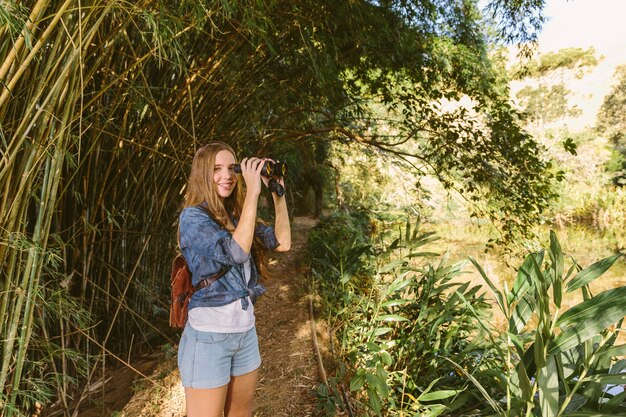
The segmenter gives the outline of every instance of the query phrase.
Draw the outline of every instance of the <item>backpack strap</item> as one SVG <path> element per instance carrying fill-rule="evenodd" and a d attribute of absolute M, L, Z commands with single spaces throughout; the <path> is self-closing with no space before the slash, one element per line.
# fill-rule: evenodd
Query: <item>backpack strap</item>
<path fill-rule="evenodd" d="M 193 292 L 195 292 L 210 285 L 212 283 L 216 281 L 226 274 L 231 268 L 231 267 L 232 266 L 228 265 L 227 266 L 223 266 L 218 272 L 200 281 L 197 285 L 193 287 Z"/>

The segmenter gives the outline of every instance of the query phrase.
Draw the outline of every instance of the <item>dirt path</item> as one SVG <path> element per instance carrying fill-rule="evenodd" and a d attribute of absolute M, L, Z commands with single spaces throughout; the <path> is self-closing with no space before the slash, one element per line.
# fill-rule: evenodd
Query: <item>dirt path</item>
<path fill-rule="evenodd" d="M 316 222 L 308 217 L 295 217 L 292 226 L 292 251 L 273 255 L 269 259 L 271 280 L 265 283 L 267 291 L 255 306 L 260 347 L 263 362 L 257 391 L 254 417 L 315 417 L 316 403 L 315 392 L 318 382 L 317 367 L 312 346 L 311 330 L 305 293 L 306 283 L 304 252 L 308 232 Z M 175 355 L 159 366 L 150 379 L 156 382 L 136 387 L 137 392 L 119 415 L 126 417 L 185 417 L 184 393 L 181 385 Z"/>

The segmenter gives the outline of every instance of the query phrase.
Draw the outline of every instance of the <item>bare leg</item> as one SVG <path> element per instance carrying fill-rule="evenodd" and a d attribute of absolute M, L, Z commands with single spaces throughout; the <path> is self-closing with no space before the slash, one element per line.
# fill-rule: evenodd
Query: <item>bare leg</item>
<path fill-rule="evenodd" d="M 187 417 L 221 417 L 224 407 L 229 385 L 224 385 L 224 386 L 212 389 L 205 389 L 185 388 L 186 403 Z"/>
<path fill-rule="evenodd" d="M 231 380 L 228 386 L 228 392 L 224 412 L 225 417 L 252 417 L 252 408 L 255 391 L 257 383 L 259 370 L 257 369 L 249 373 L 239 376 L 231 377 Z"/>

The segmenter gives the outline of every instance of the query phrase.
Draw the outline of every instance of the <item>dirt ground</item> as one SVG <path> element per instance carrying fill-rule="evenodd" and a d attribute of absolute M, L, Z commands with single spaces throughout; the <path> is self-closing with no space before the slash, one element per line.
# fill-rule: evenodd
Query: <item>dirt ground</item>
<path fill-rule="evenodd" d="M 269 260 L 271 280 L 264 283 L 268 291 L 259 299 L 255 307 L 262 363 L 257 391 L 254 417 L 312 417 L 317 415 L 315 392 L 319 379 L 312 338 L 306 294 L 307 280 L 304 258 L 304 250 L 308 233 L 315 223 L 314 219 L 307 217 L 296 217 L 292 223 L 292 251 L 285 253 L 272 254 Z M 146 383 L 144 388 L 138 389 L 120 413 L 114 413 L 118 417 L 185 417 L 184 391 L 181 386 L 175 356 L 161 362 L 150 378 L 155 383 Z"/>

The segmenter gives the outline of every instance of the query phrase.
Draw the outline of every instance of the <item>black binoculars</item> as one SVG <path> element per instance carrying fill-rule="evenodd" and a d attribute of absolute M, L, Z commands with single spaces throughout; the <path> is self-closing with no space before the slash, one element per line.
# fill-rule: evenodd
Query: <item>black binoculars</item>
<path fill-rule="evenodd" d="M 287 164 L 283 162 L 279 162 L 265 161 L 261 171 L 261 175 L 268 177 L 277 176 L 285 176 L 287 172 Z M 233 167 L 234 172 L 241 173 L 241 168 L 240 164 L 235 164 Z"/>
<path fill-rule="evenodd" d="M 261 171 L 261 175 L 267 177 L 281 177 L 286 175 L 287 171 L 287 164 L 283 162 L 279 162 L 265 161 Z M 268 184 L 268 188 L 271 192 L 275 192 L 279 197 L 283 196 L 285 192 L 284 187 L 274 178 L 270 178 Z M 235 164 L 233 167 L 234 172 L 241 173 L 241 168 L 240 164 Z"/>

